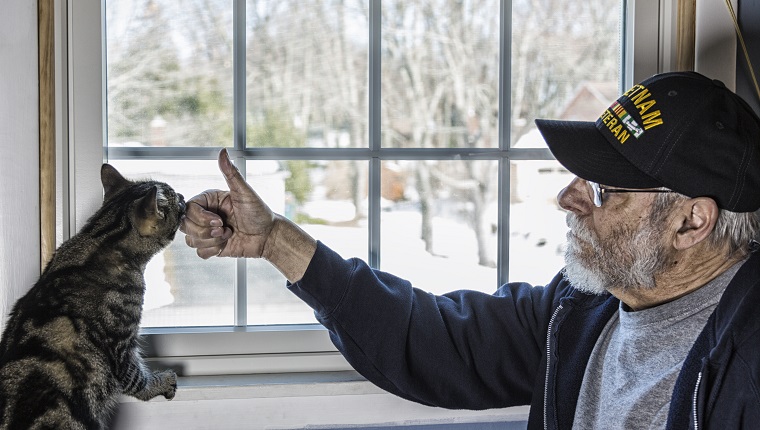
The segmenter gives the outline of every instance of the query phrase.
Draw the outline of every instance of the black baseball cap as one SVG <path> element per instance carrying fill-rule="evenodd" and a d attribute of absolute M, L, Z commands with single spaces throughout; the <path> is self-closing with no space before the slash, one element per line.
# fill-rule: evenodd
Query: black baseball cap
<path fill-rule="evenodd" d="M 655 75 L 634 86 L 617 99 L 595 122 L 565 121 L 539 119 L 535 121 L 549 148 L 560 163 L 578 177 L 606 185 L 630 188 L 646 188 L 665 187 L 690 197 L 710 197 L 723 209 L 735 212 L 751 212 L 760 208 L 760 120 L 749 105 L 720 81 L 711 79 L 695 72 L 672 72 Z"/>

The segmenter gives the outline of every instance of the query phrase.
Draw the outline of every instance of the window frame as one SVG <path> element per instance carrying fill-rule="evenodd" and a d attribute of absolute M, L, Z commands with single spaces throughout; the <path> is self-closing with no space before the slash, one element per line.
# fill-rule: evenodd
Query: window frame
<path fill-rule="evenodd" d="M 56 36 L 61 40 L 56 75 L 61 89 L 57 107 L 61 114 L 62 131 L 59 135 L 58 160 L 59 205 L 57 212 L 59 242 L 68 239 L 99 206 L 102 198 L 99 175 L 100 165 L 109 158 L 142 157 L 153 159 L 179 159 L 214 160 L 220 148 L 107 148 L 105 96 L 105 0 L 55 0 L 57 10 L 62 14 Z M 149 364 L 182 366 L 184 376 L 352 370 L 350 366 L 334 347 L 326 330 L 317 324 L 261 326 L 246 326 L 245 321 L 246 288 L 237 288 L 235 326 L 217 327 L 147 328 L 142 330 Z M 228 149 L 245 176 L 245 159 L 294 159 L 369 160 L 369 200 L 369 238 L 368 263 L 373 267 L 381 267 L 379 247 L 380 224 L 380 164 L 385 159 L 420 160 L 499 160 L 499 218 L 497 276 L 499 286 L 507 281 L 509 212 L 509 176 L 510 160 L 553 160 L 548 149 L 511 148 L 508 141 L 509 129 L 508 115 L 500 115 L 498 148 L 469 149 L 465 148 L 433 149 L 380 148 L 379 82 L 380 0 L 371 0 L 369 78 L 371 99 L 378 101 L 370 106 L 370 146 L 366 148 L 245 148 L 244 96 L 234 98 L 235 112 L 244 112 L 234 118 L 234 147 Z M 662 36 L 675 31 L 672 18 L 676 0 L 641 2 L 623 0 L 621 89 L 630 87 L 633 83 L 659 71 L 674 48 L 664 41 L 676 38 Z M 509 85 L 505 72 L 510 56 L 511 13 L 508 0 L 501 0 L 500 83 L 500 112 L 510 112 Z M 233 94 L 244 94 L 245 64 L 234 66 Z M 245 0 L 232 0 L 235 17 L 245 16 Z M 245 55 L 244 37 L 236 37 L 232 48 L 236 55 Z M 245 25 L 233 17 L 233 33 L 245 35 Z M 245 260 L 239 259 L 238 276 L 245 276 Z"/>

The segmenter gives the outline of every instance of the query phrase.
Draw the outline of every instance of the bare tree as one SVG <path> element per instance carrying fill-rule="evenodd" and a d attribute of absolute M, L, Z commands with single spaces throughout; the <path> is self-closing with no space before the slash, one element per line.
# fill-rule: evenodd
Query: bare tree
<path fill-rule="evenodd" d="M 450 147 L 492 147 L 498 145 L 498 121 L 499 25 L 499 2 L 495 0 L 429 0 L 420 2 L 394 2 L 392 7 L 384 9 L 383 60 L 383 126 L 388 144 L 404 147 L 439 148 Z M 496 163 L 448 163 L 422 162 L 415 165 L 416 184 L 422 218 L 421 236 L 428 251 L 433 252 L 432 222 L 436 193 L 431 179 L 435 178 L 450 189 L 456 190 L 473 205 L 469 220 L 478 238 L 480 263 L 486 265 L 494 264 L 485 247 L 485 240 L 482 228 L 486 204 L 493 197 L 495 184 L 490 182 Z"/>
<path fill-rule="evenodd" d="M 512 22 L 507 26 L 500 22 L 500 0 L 395 0 L 382 3 L 381 133 L 383 146 L 423 148 L 478 148 L 499 146 L 498 117 L 509 115 L 511 143 L 532 129 L 534 117 L 555 117 L 580 82 L 613 79 L 617 75 L 618 23 L 618 0 L 587 2 L 580 0 L 517 0 L 510 2 Z M 327 142 L 329 134 L 344 134 L 350 147 L 367 147 L 369 111 L 368 72 L 368 0 L 328 0 L 309 2 L 298 0 L 251 0 L 247 1 L 246 112 L 250 144 L 269 146 L 305 146 L 312 139 Z M 127 0 L 113 4 L 132 18 L 113 26 L 121 33 L 109 35 L 109 135 L 115 139 L 148 141 L 149 122 L 160 114 L 175 133 L 169 141 L 184 145 L 229 145 L 232 134 L 232 42 L 231 13 L 228 0 L 187 0 L 180 5 L 172 0 Z M 496 161 L 427 160 L 416 163 L 412 173 L 422 215 L 421 236 L 428 251 L 433 252 L 433 218 L 443 189 L 467 206 L 466 217 L 477 238 L 480 265 L 493 266 L 493 256 L 486 244 L 489 235 L 486 208 L 496 200 Z M 366 189 L 366 162 L 351 162 L 349 169 L 350 195 L 361 218 Z M 511 28 L 511 59 L 501 59 L 499 50 L 502 28 Z M 509 89 L 510 112 L 499 112 L 499 95 Z M 500 64 L 509 87 L 499 88 Z M 291 171 L 308 168 L 292 164 Z"/>
<path fill-rule="evenodd" d="M 247 65 L 248 107 L 249 124 L 259 123 L 267 111 L 275 111 L 287 116 L 304 135 L 319 136 L 318 141 L 327 142 L 330 134 L 345 134 L 350 147 L 366 147 L 368 133 L 367 54 L 368 44 L 366 8 L 363 2 L 348 2 L 341 0 L 314 2 L 286 0 L 279 2 L 255 1 L 250 9 Z M 356 218 L 366 217 L 363 202 L 366 196 L 366 162 L 347 162 L 351 180 L 349 184 L 351 197 L 357 209 Z M 268 145 L 281 146 L 280 142 L 274 141 Z"/>
<path fill-rule="evenodd" d="M 511 117 L 511 142 L 515 143 L 519 138 L 533 127 L 533 120 L 538 117 L 555 117 L 578 85 L 586 81 L 598 81 L 617 80 L 619 64 L 619 13 L 620 3 L 616 0 L 604 0 L 596 2 L 549 0 L 517 0 L 512 6 L 512 53 L 510 78 L 512 106 Z M 566 12 L 572 10 L 572 14 Z"/>
<path fill-rule="evenodd" d="M 223 0 L 189 0 L 182 3 L 183 8 L 180 12 L 178 3 L 170 0 L 130 0 L 108 3 L 106 8 L 108 38 L 108 90 L 109 138 L 110 144 L 132 141 L 148 144 L 192 146 L 211 146 L 228 145 L 231 141 L 232 123 L 231 13 Z M 160 127 L 161 136 L 155 136 L 156 127 Z"/>

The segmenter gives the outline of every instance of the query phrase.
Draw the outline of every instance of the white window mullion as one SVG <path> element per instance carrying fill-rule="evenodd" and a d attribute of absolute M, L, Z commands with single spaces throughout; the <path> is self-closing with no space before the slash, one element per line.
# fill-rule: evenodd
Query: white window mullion
<path fill-rule="evenodd" d="M 500 5 L 500 27 L 499 90 L 499 148 L 509 154 L 510 140 L 511 81 L 510 77 L 512 33 L 511 14 L 512 0 L 501 0 Z M 503 285 L 509 281 L 509 213 L 510 191 L 510 157 L 499 157 L 498 164 L 498 191 L 497 204 L 498 208 L 497 215 L 498 219 L 497 226 L 497 285 Z"/>
<path fill-rule="evenodd" d="M 233 6 L 233 122 L 234 149 L 242 152 L 246 147 L 246 0 L 234 0 Z M 247 263 L 245 258 L 238 258 L 236 262 L 234 317 L 235 325 L 241 327 L 247 326 Z M 240 156 L 235 158 L 235 163 L 244 178 L 247 174 L 246 161 L 244 157 Z"/>
<path fill-rule="evenodd" d="M 368 60 L 369 80 L 369 119 L 368 136 L 370 153 L 378 154 L 381 148 L 381 18 L 381 0 L 370 0 L 369 21 L 369 56 Z M 369 187 L 368 206 L 368 262 L 372 268 L 380 268 L 380 246 L 381 210 L 380 206 L 381 184 L 381 160 L 377 157 L 373 157 L 369 160 L 369 174 L 368 183 Z"/>

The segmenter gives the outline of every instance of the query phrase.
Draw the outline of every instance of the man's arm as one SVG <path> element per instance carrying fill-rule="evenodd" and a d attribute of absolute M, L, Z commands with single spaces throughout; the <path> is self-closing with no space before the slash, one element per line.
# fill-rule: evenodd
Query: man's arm
<path fill-rule="evenodd" d="M 316 240 L 290 220 L 280 215 L 275 215 L 272 230 L 262 252 L 262 257 L 272 264 L 292 283 L 299 281 L 303 276 L 316 250 Z"/>

